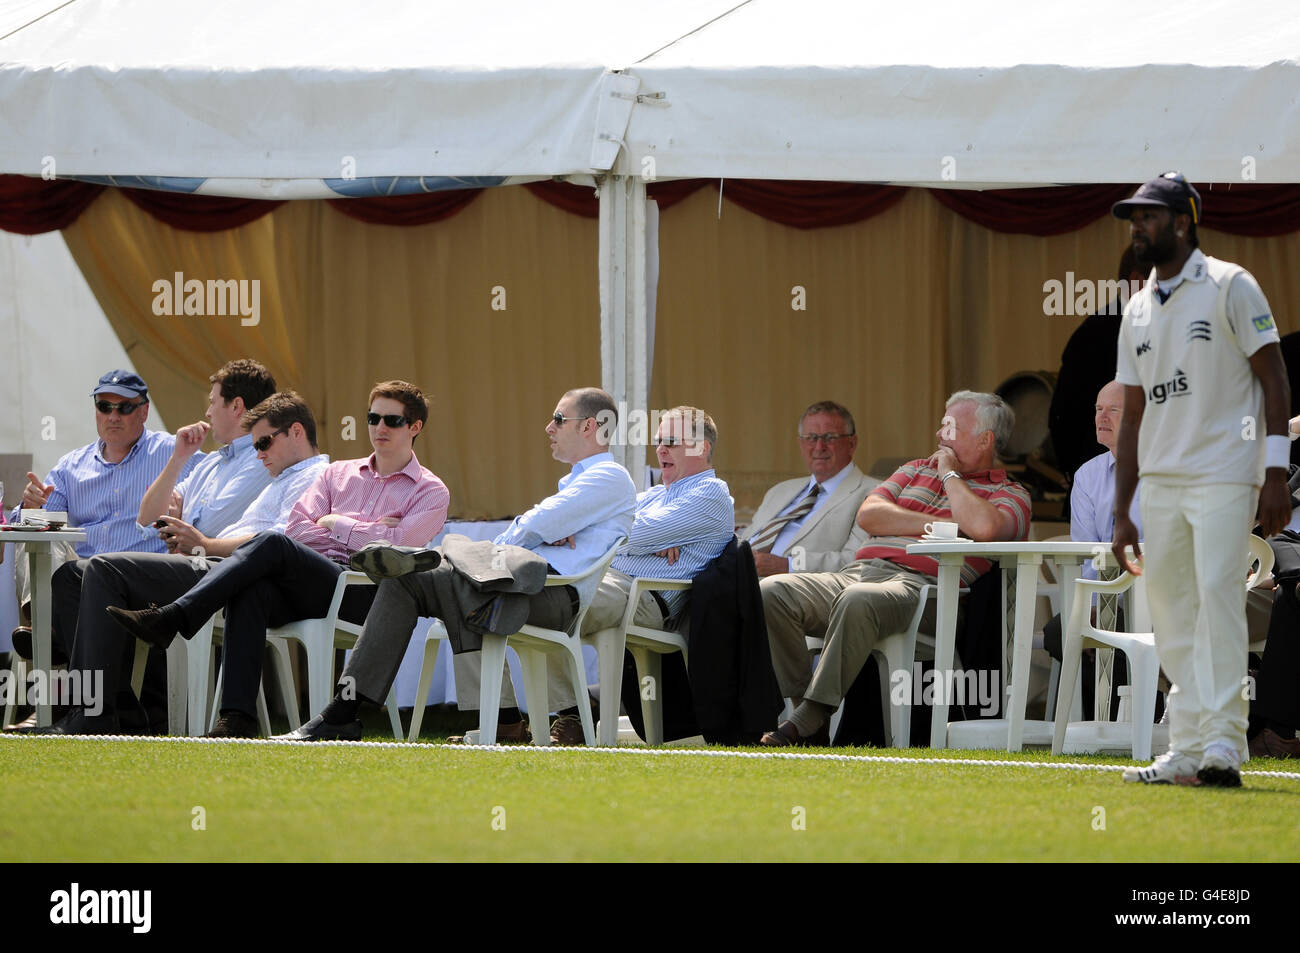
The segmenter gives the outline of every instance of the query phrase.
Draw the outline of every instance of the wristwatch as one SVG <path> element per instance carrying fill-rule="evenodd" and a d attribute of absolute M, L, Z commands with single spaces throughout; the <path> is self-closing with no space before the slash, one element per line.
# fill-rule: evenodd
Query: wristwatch
<path fill-rule="evenodd" d="M 955 470 L 949 470 L 941 476 L 941 484 L 946 487 L 947 481 L 951 478 L 956 478 L 960 479 L 961 475 Z"/>

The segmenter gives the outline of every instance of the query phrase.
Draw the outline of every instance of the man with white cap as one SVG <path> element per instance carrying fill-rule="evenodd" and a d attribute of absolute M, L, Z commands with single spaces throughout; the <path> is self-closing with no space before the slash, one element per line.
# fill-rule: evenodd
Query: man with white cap
<path fill-rule="evenodd" d="M 1160 664 L 1173 684 L 1169 698 L 1170 750 L 1148 767 L 1126 769 L 1125 781 L 1239 786 L 1241 753 L 1246 749 L 1247 703 L 1244 693 L 1247 647 L 1244 580 L 1248 534 L 1257 517 L 1266 537 L 1281 531 L 1291 516 L 1287 484 L 1289 384 L 1270 307 L 1254 278 L 1239 266 L 1209 257 L 1199 250 L 1196 229 L 1204 214 L 1199 192 L 1178 172 L 1168 172 L 1141 186 L 1132 198 L 1115 204 L 1112 214 L 1131 223 L 1132 248 L 1140 264 L 1153 268 L 1147 283 L 1126 305 L 1118 343 L 1117 380 L 1126 387 L 1117 453 L 1113 550 L 1120 563 L 1134 572 L 1144 571 Z M 1128 510 L 1140 474 L 1143 544 Z M 1142 570 L 1131 565 L 1125 549 L 1129 546 L 1146 561 Z"/>

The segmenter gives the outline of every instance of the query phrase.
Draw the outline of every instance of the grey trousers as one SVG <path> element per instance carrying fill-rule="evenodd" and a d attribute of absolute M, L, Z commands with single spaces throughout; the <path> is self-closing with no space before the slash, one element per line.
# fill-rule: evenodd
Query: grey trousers
<path fill-rule="evenodd" d="M 932 578 L 883 559 L 855 561 L 838 572 L 779 574 L 762 579 L 760 584 L 774 670 L 782 694 L 795 700 L 809 699 L 834 708 L 839 706 L 879 639 L 906 629 L 917 606 L 921 588 Z M 809 636 L 825 638 L 825 644 L 814 672 L 805 639 Z M 933 615 L 934 603 L 926 611 Z"/>
<path fill-rule="evenodd" d="M 379 586 L 359 639 L 344 670 L 341 685 L 354 688 L 359 696 L 381 705 L 390 690 L 418 618 L 423 617 L 443 618 L 443 610 L 432 582 L 432 571 L 383 580 Z M 530 612 L 526 622 L 543 627 L 564 629 L 574 617 L 572 588 L 555 586 L 530 597 Z M 456 671 L 459 707 L 464 710 L 476 709 L 479 682 L 459 659 L 471 655 L 478 657 L 480 652 L 458 654 Z M 508 675 L 503 671 L 502 706 L 512 707 L 513 692 L 507 697 Z M 472 701 L 466 689 L 471 682 L 473 687 Z"/>

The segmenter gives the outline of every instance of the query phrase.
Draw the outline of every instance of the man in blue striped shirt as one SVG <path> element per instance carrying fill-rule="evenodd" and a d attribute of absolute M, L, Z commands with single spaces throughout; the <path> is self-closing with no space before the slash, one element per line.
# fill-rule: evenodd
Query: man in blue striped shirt
<path fill-rule="evenodd" d="M 122 527 L 122 534 L 96 541 L 96 548 L 78 547 L 78 559 L 65 562 L 52 574 L 52 640 L 56 664 L 69 658 L 79 610 L 82 579 L 89 556 L 111 552 L 161 552 L 168 541 L 152 525 L 165 514 L 187 518 L 186 524 L 208 535 L 217 535 L 237 520 L 271 480 L 252 449 L 252 439 L 240 422 L 244 413 L 275 392 L 275 379 L 262 364 L 244 358 L 227 363 L 210 377 L 211 388 L 206 419 L 165 437 L 170 453 L 160 470 L 149 468 L 153 479 L 145 489 L 142 472 L 125 487 L 122 470 L 106 470 L 92 451 L 90 463 L 62 488 L 63 499 L 82 498 L 82 514 L 69 512 L 70 525 L 81 525 L 78 515 L 97 523 L 107 519 Z M 129 434 L 128 427 L 143 429 L 144 410 L 128 401 L 113 406 L 101 398 L 95 404 L 103 442 Z M 161 652 L 150 664 L 147 707 L 161 707 L 165 702 L 165 666 Z M 111 393 L 114 386 L 148 397 L 143 381 L 125 372 L 110 372 L 121 379 L 102 382 L 96 393 Z M 57 511 L 61 487 L 29 484 L 23 503 L 39 500 L 43 491 L 45 508 Z M 30 655 L 30 634 L 15 630 L 15 648 L 24 656 Z M 202 454 L 197 450 L 209 433 L 223 446 L 213 454 Z M 135 538 L 126 538 L 128 520 L 135 530 Z"/>
<path fill-rule="evenodd" d="M 164 546 L 156 533 L 142 531 L 136 521 L 138 502 L 163 469 L 172 453 L 175 439 L 171 434 L 144 429 L 150 404 L 146 382 L 130 370 L 119 369 L 104 374 L 92 390 L 98 441 L 63 455 L 41 483 L 35 473 L 28 473 L 29 483 L 11 519 L 20 522 L 22 508 L 67 512 L 70 526 L 85 530 L 86 539 L 74 547 L 54 548 L 55 569 L 65 561 L 116 551 L 163 552 Z M 15 578 L 20 608 L 26 613 L 31 594 L 22 546 L 16 548 Z M 186 474 L 200 461 L 202 455 L 187 462 Z M 16 635 L 28 631 L 22 626 Z"/>
<path fill-rule="evenodd" d="M 712 467 L 712 454 L 718 438 L 714 420 L 700 409 L 681 405 L 663 413 L 656 437 L 656 454 L 662 471 L 662 483 L 638 495 L 636 512 L 629 538 L 605 574 L 583 622 L 584 636 L 621 624 L 634 578 L 691 579 L 722 553 L 734 535 L 734 505 L 726 482 L 717 477 Z M 573 694 L 558 654 L 548 659 L 550 696 L 558 717 L 551 727 L 551 739 L 554 744 L 583 744 L 581 724 Z M 641 593 L 634 619 L 635 624 L 659 628 L 680 614 L 687 600 L 687 592 Z"/>
<path fill-rule="evenodd" d="M 223 558 L 262 531 L 284 532 L 292 506 L 326 466 L 328 458 L 316 450 L 316 424 L 310 408 L 297 393 L 276 393 L 243 415 L 243 426 L 248 429 L 256 455 L 272 480 L 238 522 L 211 538 L 180 520 L 167 517 L 164 533 L 174 554 L 120 553 L 96 556 L 87 562 L 81 587 L 81 605 L 69 669 L 84 672 L 104 671 L 104 699 L 86 700 L 86 708 L 76 708 L 50 728 L 35 730 L 39 734 L 116 733 L 120 728 L 118 714 L 137 705 L 128 683 L 137 643 L 113 622 L 105 607 L 143 608 L 152 603 L 173 601 L 197 585 L 210 569 L 209 558 Z"/>

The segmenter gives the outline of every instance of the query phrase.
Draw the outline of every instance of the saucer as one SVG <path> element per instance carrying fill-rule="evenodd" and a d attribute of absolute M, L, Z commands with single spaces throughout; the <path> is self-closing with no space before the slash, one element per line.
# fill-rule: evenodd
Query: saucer
<path fill-rule="evenodd" d="M 971 539 L 963 537 L 944 537 L 929 535 L 922 535 L 919 541 L 930 543 L 965 543 L 972 542 Z"/>

